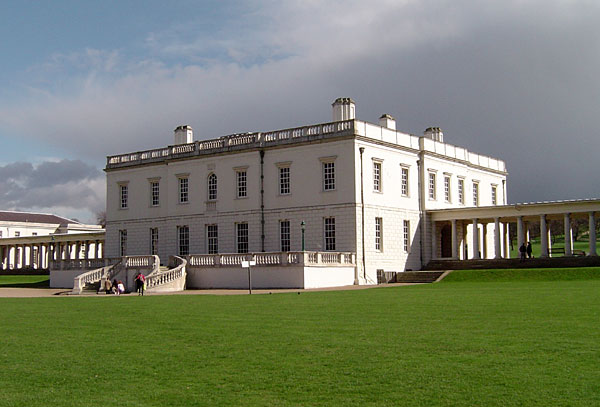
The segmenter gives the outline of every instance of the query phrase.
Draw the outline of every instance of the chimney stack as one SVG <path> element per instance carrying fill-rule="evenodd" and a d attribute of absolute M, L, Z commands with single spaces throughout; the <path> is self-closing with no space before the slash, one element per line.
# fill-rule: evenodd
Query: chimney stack
<path fill-rule="evenodd" d="M 350 98 L 339 98 L 332 104 L 333 108 L 333 122 L 351 120 L 355 119 L 355 102 Z"/>
<path fill-rule="evenodd" d="M 443 133 L 440 127 L 428 127 L 424 132 L 424 136 L 439 142 L 444 142 L 443 137 Z"/>
<path fill-rule="evenodd" d="M 392 130 L 396 130 L 396 122 L 394 118 L 391 115 L 387 114 L 383 114 L 379 119 L 379 126 L 384 127 Z"/>
<path fill-rule="evenodd" d="M 174 145 L 188 144 L 193 142 L 193 131 L 191 126 L 187 125 L 182 125 L 177 127 L 174 131 Z"/>

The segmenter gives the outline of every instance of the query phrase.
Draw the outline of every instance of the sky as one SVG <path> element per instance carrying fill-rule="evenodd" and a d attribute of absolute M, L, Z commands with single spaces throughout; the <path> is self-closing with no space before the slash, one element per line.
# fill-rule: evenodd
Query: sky
<path fill-rule="evenodd" d="M 426 127 L 442 127 L 446 142 L 505 160 L 508 167 L 508 203 L 600 197 L 599 157 L 600 67 L 600 3 L 596 0 L 496 0 L 395 0 L 199 1 L 107 0 L 100 2 L 3 0 L 0 21 L 0 209 L 49 212 L 90 223 L 105 206 L 105 156 L 172 145 L 173 129 L 180 124 L 192 125 L 195 139 L 210 139 L 237 132 L 266 131 L 331 121 L 331 103 L 338 97 L 352 97 L 356 102 L 357 119 L 375 123 L 383 112 L 395 116 L 398 130 L 420 135 Z"/>

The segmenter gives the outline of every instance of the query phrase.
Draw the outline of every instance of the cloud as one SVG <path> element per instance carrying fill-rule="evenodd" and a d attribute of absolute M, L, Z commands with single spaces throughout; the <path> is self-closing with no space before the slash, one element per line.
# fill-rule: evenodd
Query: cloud
<path fill-rule="evenodd" d="M 79 160 L 63 160 L 59 162 L 44 162 L 34 166 L 30 163 L 18 162 L 0 166 L 0 199 L 0 207 L 6 210 L 28 210 L 49 212 L 72 218 L 75 212 L 84 222 L 92 222 L 96 213 L 104 209 L 105 205 L 105 182 L 104 175 L 97 169 Z"/>
<path fill-rule="evenodd" d="M 217 29 L 208 30 L 190 19 L 146 34 L 146 56 L 121 50 L 90 50 L 53 58 L 47 72 L 53 84 L 30 84 L 31 92 L 17 101 L 0 100 L 0 129 L 20 135 L 22 127 L 30 130 L 22 136 L 61 145 L 86 162 L 101 163 L 105 155 L 155 148 L 172 143 L 172 129 L 180 124 L 192 124 L 196 138 L 212 138 L 236 132 L 270 130 L 331 120 L 330 103 L 338 96 L 351 96 L 357 101 L 358 119 L 375 122 L 382 112 L 395 115 L 400 130 L 418 133 L 432 125 L 444 128 L 446 141 L 506 160 L 509 171 L 509 199 L 513 201 L 589 197 L 595 194 L 584 180 L 595 174 L 595 155 L 600 146 L 595 130 L 600 84 L 595 78 L 600 66 L 599 40 L 594 19 L 600 9 L 600 5 L 586 1 L 515 1 L 497 2 L 457 1 L 299 1 L 248 2 L 235 18 L 226 19 Z"/>

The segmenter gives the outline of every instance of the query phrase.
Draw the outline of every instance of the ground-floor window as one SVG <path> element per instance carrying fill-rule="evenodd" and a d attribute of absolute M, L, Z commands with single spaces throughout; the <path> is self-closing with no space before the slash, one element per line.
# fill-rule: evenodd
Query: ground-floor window
<path fill-rule="evenodd" d="M 158 253 L 158 228 L 150 228 L 150 254 L 153 255 L 157 255 Z"/>
<path fill-rule="evenodd" d="M 186 226 L 178 226 L 178 256 L 185 256 L 189 254 L 189 226 L 185 225 Z"/>
<path fill-rule="evenodd" d="M 410 252 L 409 251 L 410 245 L 410 221 L 408 220 L 404 220 L 403 223 L 403 248 L 406 253 Z"/>
<path fill-rule="evenodd" d="M 207 250 L 208 254 L 218 254 L 218 225 L 214 224 L 212 225 L 206 225 L 207 246 Z"/>
<path fill-rule="evenodd" d="M 324 236 L 325 250 L 330 251 L 335 251 L 336 249 L 335 221 L 335 217 L 330 217 L 328 218 L 324 218 Z"/>
<path fill-rule="evenodd" d="M 248 253 L 248 223 L 236 223 L 236 237 L 237 253 Z"/>
<path fill-rule="evenodd" d="M 375 250 L 377 251 L 381 251 L 383 250 L 382 239 L 382 234 L 383 222 L 381 217 L 376 217 L 375 220 Z"/>
<path fill-rule="evenodd" d="M 127 250 L 127 230 L 119 230 L 119 245 L 120 249 L 119 252 L 121 257 L 126 256 Z"/>
<path fill-rule="evenodd" d="M 290 235 L 290 221 L 288 220 L 283 220 L 285 221 L 280 221 L 280 247 L 282 252 L 285 252 L 290 251 L 291 242 Z"/>

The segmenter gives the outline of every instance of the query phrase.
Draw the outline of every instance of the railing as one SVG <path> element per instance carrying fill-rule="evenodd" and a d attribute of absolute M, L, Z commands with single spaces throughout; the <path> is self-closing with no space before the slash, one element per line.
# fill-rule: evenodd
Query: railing
<path fill-rule="evenodd" d="M 181 154 L 192 155 L 210 154 L 217 149 L 221 149 L 236 146 L 243 146 L 254 147 L 257 145 L 271 144 L 280 141 L 310 137 L 330 135 L 339 132 L 354 131 L 355 120 L 348 120 L 346 121 L 336 122 L 314 125 L 263 133 L 249 133 L 224 136 L 217 139 L 202 141 L 186 144 L 171 146 L 165 148 L 150 150 L 107 157 L 107 168 L 132 165 L 136 165 L 146 162 L 165 160 L 176 157 Z"/>
<path fill-rule="evenodd" d="M 162 271 L 157 269 L 150 274 L 146 278 L 146 287 L 148 290 L 155 289 L 163 285 L 171 283 L 181 278 L 185 279 L 187 261 L 181 257 L 175 256 L 170 256 L 170 263 L 174 263 L 176 266 L 171 269 Z"/>
<path fill-rule="evenodd" d="M 157 268 L 160 262 L 158 256 L 151 255 L 149 256 L 128 256 L 124 257 L 124 261 L 125 267 L 130 268 L 152 268 L 153 270 Z"/>
<path fill-rule="evenodd" d="M 215 254 L 189 255 L 187 258 L 189 266 L 199 268 L 221 266 L 227 267 L 236 266 L 241 266 L 242 261 L 254 260 L 257 266 L 280 266 L 293 265 L 338 266 L 351 266 L 355 265 L 355 253 L 347 252 L 271 252 L 267 253 L 261 252 L 259 253 L 233 254 Z"/>
<path fill-rule="evenodd" d="M 105 269 L 109 267 L 103 267 L 98 269 L 92 270 L 81 274 L 74 278 L 73 294 L 80 294 L 83 290 L 87 284 L 97 282 L 101 280 L 105 273 Z"/>

